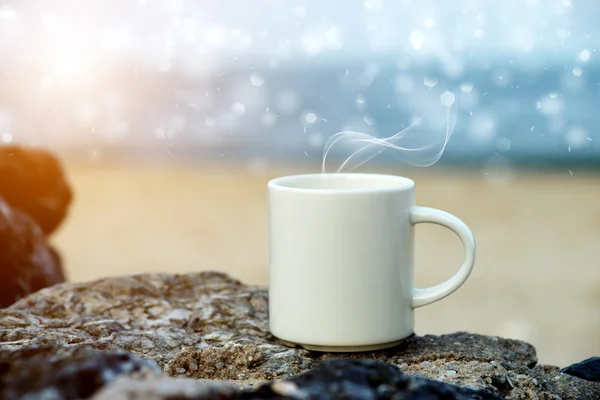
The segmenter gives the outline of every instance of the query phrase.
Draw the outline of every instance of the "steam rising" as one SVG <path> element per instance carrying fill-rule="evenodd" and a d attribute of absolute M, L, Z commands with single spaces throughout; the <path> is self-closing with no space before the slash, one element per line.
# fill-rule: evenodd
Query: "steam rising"
<path fill-rule="evenodd" d="M 342 131 L 331 136 L 324 146 L 322 166 L 322 174 L 327 172 L 326 164 L 328 156 L 335 145 L 344 148 L 344 154 L 350 153 L 338 168 L 336 172 L 348 172 L 354 170 L 378 155 L 389 149 L 394 150 L 394 158 L 409 165 L 420 167 L 427 167 L 436 163 L 442 156 L 454 130 L 457 118 L 458 106 L 454 100 L 452 104 L 446 105 L 443 114 L 431 112 L 425 117 L 421 116 L 416 118 L 410 125 L 399 132 L 387 138 L 379 138 L 363 133 L 351 131 Z"/>

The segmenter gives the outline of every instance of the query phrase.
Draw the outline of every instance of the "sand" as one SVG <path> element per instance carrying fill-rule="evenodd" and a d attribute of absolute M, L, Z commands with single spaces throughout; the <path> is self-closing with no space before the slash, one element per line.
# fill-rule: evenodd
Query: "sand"
<path fill-rule="evenodd" d="M 521 172 L 492 180 L 480 171 L 422 170 L 407 174 L 417 182 L 417 204 L 443 209 L 460 217 L 474 232 L 478 248 L 476 267 L 468 282 L 452 296 L 416 311 L 416 332 L 421 335 L 465 331 L 522 339 L 535 344 L 541 362 L 563 366 L 600 353 L 600 174 L 570 174 L 566 171 L 533 174 Z M 293 166 L 253 169 L 232 165 L 187 165 L 174 163 L 149 165 L 67 162 L 65 166 L 76 196 L 68 218 L 52 240 L 63 255 L 70 281 L 84 281 L 111 275 L 140 272 L 180 272 L 210 270 L 224 270 L 249 284 L 267 284 L 267 233 L 266 183 L 271 177 L 317 170 Z M 422 287 L 439 283 L 453 274 L 460 264 L 462 256 L 460 242 L 451 232 L 433 225 L 420 225 L 417 229 L 416 247 L 417 285 Z"/>

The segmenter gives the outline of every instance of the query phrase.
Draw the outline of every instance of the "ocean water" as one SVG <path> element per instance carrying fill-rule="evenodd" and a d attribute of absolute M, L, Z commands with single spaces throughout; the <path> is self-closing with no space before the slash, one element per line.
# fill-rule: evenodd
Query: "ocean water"
<path fill-rule="evenodd" d="M 253 159 L 320 162 L 327 139 L 337 132 L 348 130 L 365 133 L 377 137 L 388 137 L 408 126 L 415 116 L 436 117 L 437 131 L 429 125 L 417 133 L 423 138 L 421 144 L 433 143 L 439 150 L 445 135 L 440 97 L 450 91 L 455 97 L 456 124 L 439 164 L 484 164 L 494 160 L 519 165 L 596 167 L 600 162 L 600 114 L 598 108 L 600 97 L 600 66 L 590 64 L 583 68 L 555 59 L 544 60 L 533 58 L 529 61 L 497 58 L 493 63 L 471 63 L 458 76 L 448 77 L 447 66 L 429 62 L 401 64 L 396 56 L 367 60 L 345 60 L 317 59 L 310 62 L 291 62 L 273 67 L 252 59 L 229 64 L 199 80 L 189 81 L 183 75 L 171 74 L 167 80 L 147 83 L 156 86 L 153 98 L 139 98 L 128 111 L 128 132 L 122 135 L 73 135 L 71 139 L 47 136 L 55 147 L 84 154 L 102 154 L 107 157 L 143 158 L 180 157 L 199 160 L 216 159 L 236 161 Z M 373 159 L 373 163 L 403 163 L 403 153 L 388 149 Z M 330 159 L 339 165 L 346 153 L 333 151 Z"/>

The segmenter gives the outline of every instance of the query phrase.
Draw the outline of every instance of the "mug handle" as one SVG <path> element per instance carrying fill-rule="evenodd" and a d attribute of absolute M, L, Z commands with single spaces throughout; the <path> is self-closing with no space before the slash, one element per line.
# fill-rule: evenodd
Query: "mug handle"
<path fill-rule="evenodd" d="M 421 223 L 431 223 L 446 227 L 456 233 L 462 242 L 465 253 L 465 258 L 463 263 L 458 272 L 448 280 L 435 286 L 423 289 L 414 289 L 412 304 L 413 309 L 427 305 L 442 299 L 451 294 L 464 284 L 473 269 L 475 258 L 476 249 L 474 237 L 471 231 L 461 220 L 449 213 L 433 208 L 414 206 L 410 212 L 410 222 L 412 226 Z"/>

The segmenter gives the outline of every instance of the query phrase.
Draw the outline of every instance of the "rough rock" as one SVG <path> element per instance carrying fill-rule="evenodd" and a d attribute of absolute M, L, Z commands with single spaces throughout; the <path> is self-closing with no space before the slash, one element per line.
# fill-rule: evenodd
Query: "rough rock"
<path fill-rule="evenodd" d="M 25 397 L 29 399 L 79 399 L 88 398 L 101 388 L 123 374 L 150 372 L 158 373 L 160 369 L 152 360 L 145 360 L 124 351 L 110 351 L 102 352 L 83 347 L 66 347 L 52 346 L 39 348 L 25 348 L 16 352 L 0 352 L 0 399 L 19 399 Z"/>
<path fill-rule="evenodd" d="M 64 219 L 73 196 L 72 191 L 66 180 L 62 167 L 58 159 L 49 151 L 39 148 L 30 147 L 26 148 L 14 145 L 0 146 L 0 195 L 12 206 L 27 214 L 34 219 L 46 235 L 52 233 Z"/>
<path fill-rule="evenodd" d="M 583 361 L 569 366 L 562 369 L 561 372 L 583 379 L 590 381 L 596 382 L 600 382 L 600 357 L 592 357 Z"/>
<path fill-rule="evenodd" d="M 23 348 L 45 345 L 87 346 L 100 350 L 126 350 L 138 356 L 155 360 L 168 375 L 212 380 L 218 379 L 241 385 L 258 384 L 277 379 L 286 379 L 310 370 L 330 359 L 364 359 L 377 360 L 397 367 L 403 372 L 472 389 L 487 390 L 508 399 L 589 399 L 600 399 L 600 384 L 583 380 L 560 372 L 558 367 L 537 365 L 535 349 L 529 344 L 519 341 L 459 332 L 440 336 L 414 336 L 395 348 L 376 352 L 345 354 L 324 354 L 284 346 L 268 332 L 267 314 L 268 310 L 267 291 L 264 287 L 247 286 L 222 273 L 205 272 L 183 275 L 161 274 L 146 274 L 109 278 L 87 283 L 65 283 L 41 290 L 0 311 L 0 351 L 18 351 Z"/>
<path fill-rule="evenodd" d="M 21 298 L 40 289 L 59 283 L 64 282 L 65 278 L 63 273 L 59 255 L 48 243 L 43 233 L 37 224 L 27 215 L 13 208 L 0 197 L 0 307 L 6 307 Z"/>

